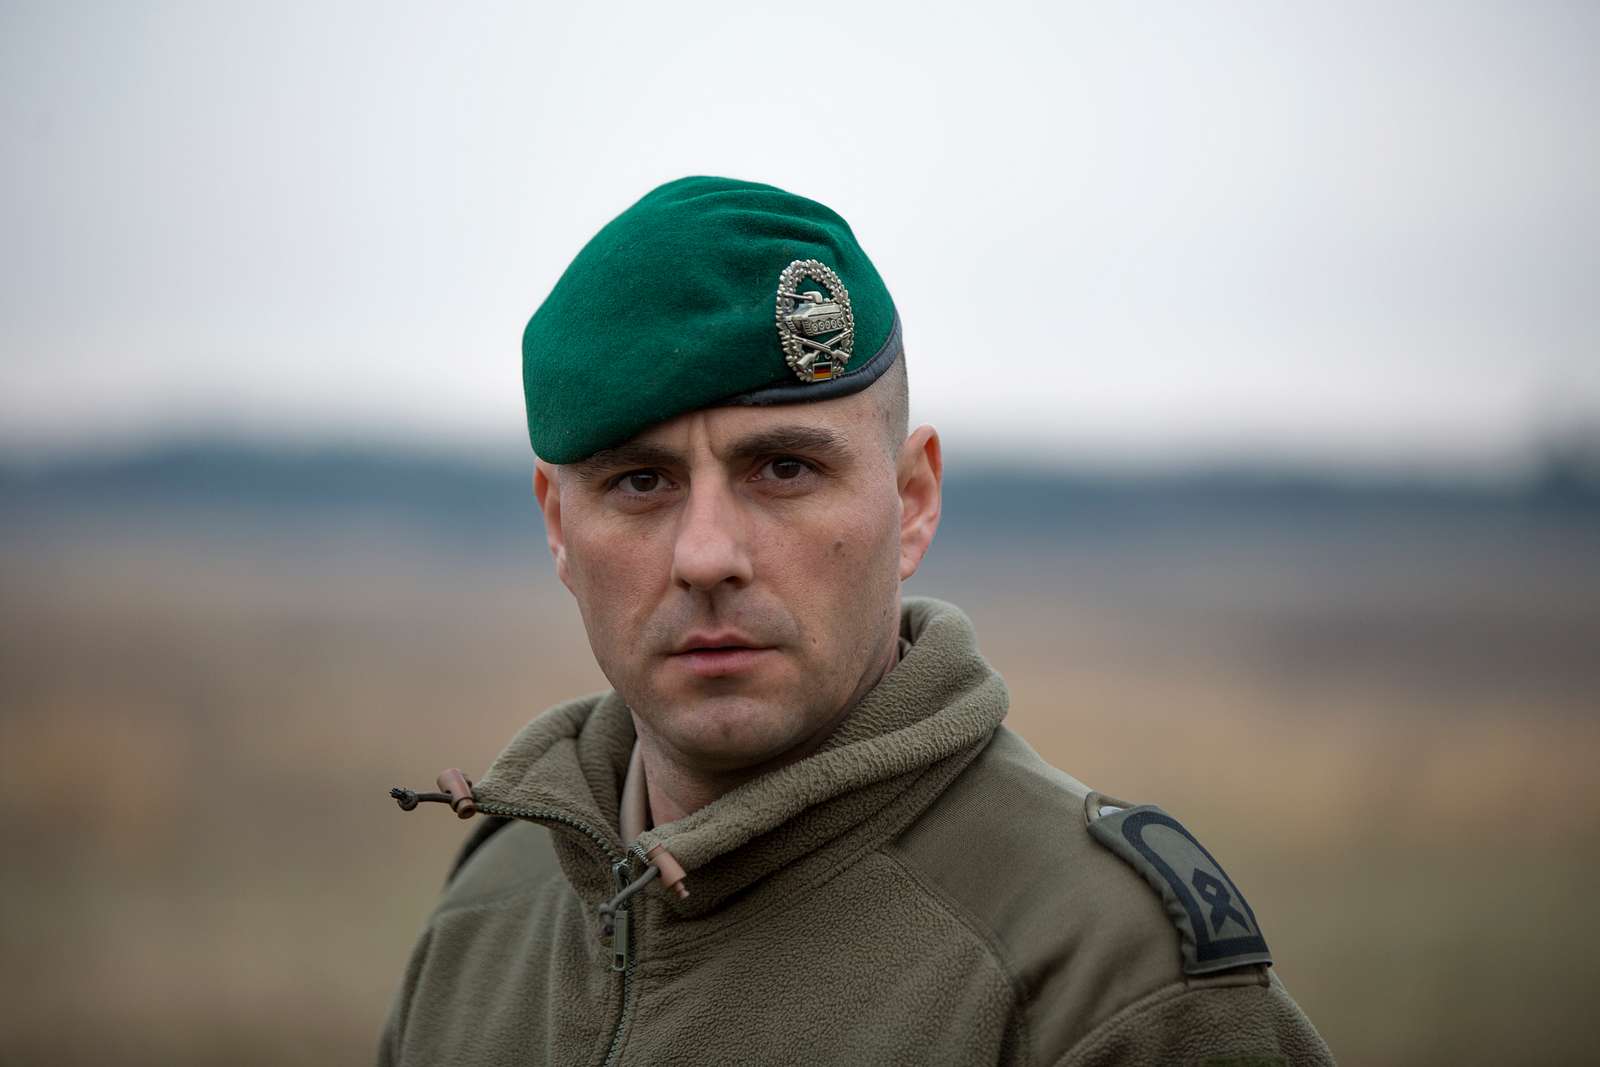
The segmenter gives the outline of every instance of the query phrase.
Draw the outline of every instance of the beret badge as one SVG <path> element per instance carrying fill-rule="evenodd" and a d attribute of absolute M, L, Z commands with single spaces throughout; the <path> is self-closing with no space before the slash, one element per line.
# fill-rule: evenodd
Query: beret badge
<path fill-rule="evenodd" d="M 825 382 L 842 373 L 851 356 L 854 342 L 854 319 L 848 293 L 836 273 L 817 259 L 792 261 L 780 275 L 776 297 L 776 324 L 787 364 L 802 382 Z"/>

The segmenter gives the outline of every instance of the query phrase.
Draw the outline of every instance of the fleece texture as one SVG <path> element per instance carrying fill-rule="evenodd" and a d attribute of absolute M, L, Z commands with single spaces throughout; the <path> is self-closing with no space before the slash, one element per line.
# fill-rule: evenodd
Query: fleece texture
<path fill-rule="evenodd" d="M 969 620 L 950 604 L 912 599 L 905 604 L 903 633 L 911 649 L 817 754 L 734 790 L 702 810 L 624 843 L 617 832 L 618 797 L 634 735 L 628 710 L 613 693 L 559 705 L 528 725 L 474 787 L 481 809 L 513 820 L 476 849 L 452 881 L 416 946 L 388 1022 L 379 1059 L 384 1064 L 1034 1064 L 1189 1063 L 1212 1057 L 1275 1057 L 1295 1065 L 1332 1062 L 1324 1043 L 1267 968 L 1258 965 L 1196 979 L 1182 974 L 1178 935 L 1156 896 L 1130 867 L 1092 840 L 1083 821 L 1085 786 L 1049 766 L 1000 723 L 1008 706 L 1004 684 L 979 655 Z M 600 936 L 596 907 L 615 892 L 617 862 L 628 877 L 641 869 L 633 853 L 663 842 L 688 871 L 689 898 L 682 901 L 653 885 L 633 898 L 629 912 L 630 966 L 618 973 Z"/>
<path fill-rule="evenodd" d="M 553 463 L 571 463 L 626 440 L 648 426 L 689 411 L 733 403 L 784 403 L 823 399 L 862 389 L 895 359 L 899 342 L 898 322 L 889 292 L 844 219 L 826 206 L 768 185 L 715 177 L 688 177 L 657 187 L 599 231 L 579 253 L 529 321 L 523 335 L 523 375 L 530 442 L 537 455 Z M 796 260 L 815 260 L 834 271 L 847 294 L 854 321 L 853 353 L 841 374 L 825 382 L 801 382 L 787 364 L 775 317 L 779 281 L 786 267 Z M 822 292 L 813 282 L 801 288 Z"/>

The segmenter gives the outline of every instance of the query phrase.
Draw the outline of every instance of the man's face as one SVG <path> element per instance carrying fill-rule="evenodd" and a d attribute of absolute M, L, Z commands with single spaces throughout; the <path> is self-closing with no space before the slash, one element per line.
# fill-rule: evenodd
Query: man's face
<path fill-rule="evenodd" d="M 715 408 L 680 416 L 582 462 L 554 469 L 541 463 L 536 482 L 559 575 L 577 600 L 595 656 L 606 676 L 632 708 L 641 730 L 682 763 L 712 771 L 737 771 L 779 759 L 818 742 L 895 661 L 901 580 L 915 570 L 938 522 L 938 439 L 925 427 L 892 452 L 868 391 L 828 401 L 763 408 Z"/>

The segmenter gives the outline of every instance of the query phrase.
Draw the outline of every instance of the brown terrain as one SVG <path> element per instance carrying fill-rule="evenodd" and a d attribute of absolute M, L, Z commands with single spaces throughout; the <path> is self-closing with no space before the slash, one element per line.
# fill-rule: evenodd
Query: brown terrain
<path fill-rule="evenodd" d="M 95 508 L 41 519 L 11 512 L 0 546 L 0 794 L 4 798 L 0 993 L 0 1064 L 366 1063 L 410 945 L 464 829 L 437 808 L 402 814 L 385 795 L 391 785 L 427 786 L 445 765 L 480 772 L 518 725 L 552 701 L 602 687 L 571 603 L 550 577 L 536 536 L 477 544 L 464 535 L 416 534 L 382 515 L 321 510 L 217 519 L 204 509 L 150 516 Z M 1347 1064 L 1575 1062 L 1592 1054 L 1588 1003 L 1600 985 L 1600 937 L 1589 922 L 1600 859 L 1600 520 L 1518 512 L 1264 524 L 1241 518 L 1082 531 L 953 524 L 912 589 L 961 602 L 1014 694 L 1011 721 L 1048 759 L 1111 794 L 1159 804 L 1183 818 L 1247 892 L 1291 989 Z"/>

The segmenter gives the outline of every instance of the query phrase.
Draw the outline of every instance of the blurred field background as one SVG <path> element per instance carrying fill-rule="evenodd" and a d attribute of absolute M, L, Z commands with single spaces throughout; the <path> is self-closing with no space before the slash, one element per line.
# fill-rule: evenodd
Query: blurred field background
<path fill-rule="evenodd" d="M 762 180 L 823 201 L 847 218 L 891 289 L 906 329 L 914 417 L 943 431 L 950 474 L 944 527 L 913 589 L 962 604 L 1013 691 L 1012 723 L 1055 763 L 1110 794 L 1161 804 L 1188 822 L 1247 891 L 1290 986 L 1346 1064 L 1597 1063 L 1588 1004 L 1600 987 L 1600 938 L 1591 919 L 1600 850 L 1600 125 L 1600 5 L 1559 0 L 1181 4 L 865 3 L 811 9 L 728 0 L 597 5 L 373 0 L 255 5 L 169 0 L 0 0 L 0 1036 L 0 1066 L 368 1063 L 389 994 L 465 828 L 438 811 L 398 812 L 388 788 L 427 785 L 447 765 L 479 773 L 524 720 L 552 702 L 601 687 L 573 606 L 551 575 L 531 500 L 517 336 L 581 244 L 652 186 L 692 173 Z"/>
<path fill-rule="evenodd" d="M 444 765 L 480 772 L 523 720 L 551 702 L 601 686 L 572 604 L 551 575 L 521 468 L 348 451 L 289 453 L 196 444 L 9 474 L 0 511 L 0 840 L 1 1064 L 364 1063 L 406 956 L 464 828 L 435 810 L 401 814 L 385 794 L 392 784 L 427 785 Z M 1010 721 L 1048 758 L 1099 788 L 1179 813 L 1246 888 L 1292 989 L 1346 1063 L 1580 1062 L 1592 1054 L 1588 1004 L 1600 981 L 1591 899 L 1599 866 L 1600 494 L 1576 481 L 1492 491 L 1219 476 L 1135 480 L 968 467 L 954 463 L 945 525 L 913 590 L 962 604 L 1014 693 Z"/>

